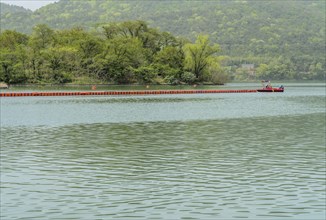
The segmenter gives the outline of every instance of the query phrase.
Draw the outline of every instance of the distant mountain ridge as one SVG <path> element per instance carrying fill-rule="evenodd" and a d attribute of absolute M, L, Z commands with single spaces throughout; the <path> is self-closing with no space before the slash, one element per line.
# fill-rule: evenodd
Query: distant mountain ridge
<path fill-rule="evenodd" d="M 9 13 L 32 13 L 32 11 L 21 6 L 11 5 L 3 3 L 0 3 L 0 10 L 1 8 L 0 12 L 1 16 L 3 15 L 7 15 Z"/>
<path fill-rule="evenodd" d="M 283 56 L 293 59 L 295 63 L 320 61 L 324 58 L 325 50 L 325 1 L 321 0 L 263 1 L 249 0 L 245 1 L 217 0 L 196 1 L 192 0 L 144 0 L 140 1 L 92 0 L 77 1 L 73 0 L 61 0 L 43 7 L 33 12 L 1 3 L 1 30 L 10 29 L 25 33 L 31 33 L 34 25 L 44 23 L 55 29 L 65 29 L 77 26 L 89 29 L 98 29 L 102 24 L 110 22 L 132 20 L 142 20 L 146 22 L 152 27 L 194 40 L 200 34 L 208 34 L 212 42 L 220 44 L 225 55 L 239 58 L 239 62 L 252 62 L 255 58 Z"/>
<path fill-rule="evenodd" d="M 32 18 L 33 14 L 34 13 L 30 10 L 20 6 L 10 5 L 4 3 L 0 3 L 0 23 L 1 31 L 8 30 L 6 29 L 12 30 L 16 30 L 20 32 L 24 32 L 26 33 L 28 29 L 26 28 L 29 24 L 33 24 Z"/>

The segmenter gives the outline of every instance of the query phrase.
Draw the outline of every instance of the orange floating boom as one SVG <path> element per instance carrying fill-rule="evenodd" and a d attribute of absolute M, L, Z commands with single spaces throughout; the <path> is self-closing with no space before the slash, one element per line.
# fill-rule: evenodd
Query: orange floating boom
<path fill-rule="evenodd" d="M 172 94 L 192 94 L 215 93 L 256 93 L 257 91 L 258 90 L 247 89 L 245 90 L 138 90 L 116 91 L 92 91 L 58 92 L 4 92 L 0 93 L 0 97 L 18 97 L 22 96 L 26 97 L 29 96 L 93 96 L 108 95 L 112 96 L 123 95 L 149 95 Z"/>

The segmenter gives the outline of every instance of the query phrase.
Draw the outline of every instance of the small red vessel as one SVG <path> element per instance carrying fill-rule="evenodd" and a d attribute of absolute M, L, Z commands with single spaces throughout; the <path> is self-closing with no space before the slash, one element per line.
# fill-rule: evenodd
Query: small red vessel
<path fill-rule="evenodd" d="M 282 84 L 280 87 L 277 87 L 273 88 L 270 82 L 271 81 L 266 81 L 264 80 L 262 81 L 263 87 L 262 89 L 257 89 L 257 92 L 284 92 L 284 88 Z"/>

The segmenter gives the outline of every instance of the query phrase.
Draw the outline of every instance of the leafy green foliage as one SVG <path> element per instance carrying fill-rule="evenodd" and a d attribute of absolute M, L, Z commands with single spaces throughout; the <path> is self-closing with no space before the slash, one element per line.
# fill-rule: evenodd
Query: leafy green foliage
<path fill-rule="evenodd" d="M 195 74 L 191 72 L 184 72 L 182 75 L 181 79 L 185 82 L 189 84 L 195 83 L 196 79 L 197 79 Z"/>
<path fill-rule="evenodd" d="M 185 56 L 185 68 L 190 71 L 194 73 L 196 78 L 200 81 L 203 80 L 203 76 L 206 69 L 210 67 L 212 68 L 212 66 L 215 61 L 216 60 L 212 57 L 220 50 L 219 45 L 209 45 L 209 40 L 208 36 L 204 36 L 200 35 L 194 44 L 189 43 L 184 46 Z"/>
<path fill-rule="evenodd" d="M 294 68 L 290 61 L 285 59 L 282 59 L 282 56 L 280 59 L 276 60 L 275 60 L 268 65 L 264 64 L 260 65 L 260 66 L 257 71 L 257 75 L 261 78 L 266 79 L 279 79 L 283 80 L 289 78 L 289 77 L 294 78 L 295 73 Z"/>
<path fill-rule="evenodd" d="M 71 30 L 77 27 L 82 27 L 89 31 L 98 33 L 99 29 L 103 30 L 103 35 L 108 39 L 119 37 L 126 37 L 137 38 L 143 43 L 142 47 L 146 49 L 145 60 L 151 63 L 157 61 L 157 54 L 169 45 L 176 49 L 181 40 L 173 36 L 181 36 L 194 42 L 199 35 L 209 35 L 210 42 L 220 45 L 221 50 L 220 55 L 230 57 L 223 63 L 233 78 L 250 79 L 268 76 L 275 78 L 284 78 L 282 74 L 272 76 L 268 74 L 255 76 L 248 73 L 241 65 L 251 63 L 257 68 L 264 64 L 271 66 L 282 65 L 279 61 L 280 57 L 290 63 L 292 70 L 286 72 L 285 79 L 324 79 L 326 69 L 325 58 L 325 1 L 320 0 L 260 1 L 253 0 L 239 1 L 213 0 L 200 1 L 178 0 L 166 0 L 162 1 L 152 0 L 144 0 L 140 1 L 134 0 L 119 1 L 87 0 L 83 1 L 61 0 L 56 3 L 48 5 L 34 12 L 19 7 L 11 6 L 1 3 L 1 27 L 2 31 L 10 29 L 29 34 L 33 32 L 33 27 L 43 23 L 56 30 L 61 29 Z M 84 64 L 90 74 L 95 67 L 94 59 L 88 58 Z M 182 68 L 176 66 L 167 60 L 161 62 L 172 68 Z M 98 47 L 93 53 L 99 54 L 103 52 Z M 203 77 L 209 78 L 211 74 L 204 71 Z M 96 38 L 97 43 L 105 39 Z M 150 27 L 158 27 L 160 32 Z M 180 79 L 181 75 L 175 78 Z"/>
<path fill-rule="evenodd" d="M 0 70 L 0 80 L 9 83 L 55 83 L 86 82 L 117 83 L 121 84 L 130 83 L 193 83 L 194 81 L 191 77 L 184 75 L 184 69 L 185 57 L 183 48 L 184 43 L 168 33 L 149 28 L 145 22 L 139 21 L 130 21 L 118 23 L 111 23 L 104 26 L 96 32 L 91 32 L 78 28 L 56 31 L 44 24 L 35 26 L 30 36 L 13 31 L 4 31 L 0 36 L 1 41 L 0 48 L 1 55 Z M 213 60 L 213 53 L 208 53 L 212 47 L 206 46 L 205 51 L 205 60 Z M 208 37 L 204 42 L 208 45 Z M 196 75 L 194 71 L 188 74 Z"/>

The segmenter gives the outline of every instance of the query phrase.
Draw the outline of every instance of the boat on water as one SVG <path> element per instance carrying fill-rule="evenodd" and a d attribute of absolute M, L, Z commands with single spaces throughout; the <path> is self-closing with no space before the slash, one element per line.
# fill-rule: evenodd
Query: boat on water
<path fill-rule="evenodd" d="M 284 92 L 284 86 L 282 85 L 278 87 L 272 87 L 271 82 L 268 80 L 263 80 L 262 82 L 263 88 L 259 89 L 257 89 L 257 92 Z"/>

